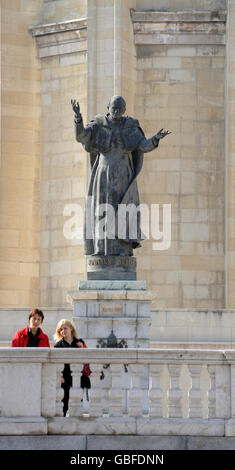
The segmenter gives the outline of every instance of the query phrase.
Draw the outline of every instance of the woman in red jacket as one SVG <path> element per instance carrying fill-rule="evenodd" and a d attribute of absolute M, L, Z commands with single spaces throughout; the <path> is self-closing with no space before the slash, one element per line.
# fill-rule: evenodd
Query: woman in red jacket
<path fill-rule="evenodd" d="M 12 340 L 12 347 L 50 347 L 48 336 L 38 327 L 43 323 L 44 315 L 42 311 L 38 309 L 33 309 L 29 315 L 29 324 L 24 328 L 17 331 L 14 336 Z"/>

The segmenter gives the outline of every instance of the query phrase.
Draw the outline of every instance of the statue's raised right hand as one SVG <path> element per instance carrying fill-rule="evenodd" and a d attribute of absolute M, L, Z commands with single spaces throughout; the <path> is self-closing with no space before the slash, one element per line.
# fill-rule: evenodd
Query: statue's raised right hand
<path fill-rule="evenodd" d="M 158 140 L 159 140 L 170 134 L 171 134 L 171 132 L 167 130 L 165 131 L 164 131 L 163 127 L 154 137 Z"/>
<path fill-rule="evenodd" d="M 76 116 L 76 117 L 81 118 L 80 107 L 79 102 L 78 104 L 78 100 L 76 103 L 76 100 L 72 99 L 71 100 L 71 104 L 74 112 Z"/>

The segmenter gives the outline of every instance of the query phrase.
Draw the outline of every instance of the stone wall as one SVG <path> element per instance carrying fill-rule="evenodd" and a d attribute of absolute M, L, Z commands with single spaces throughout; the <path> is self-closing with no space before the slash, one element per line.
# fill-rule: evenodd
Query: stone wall
<path fill-rule="evenodd" d="M 226 9 L 227 4 L 227 0 L 136 0 L 136 9 L 142 10 L 173 11 L 195 10 L 202 11 L 216 11 Z"/>
<path fill-rule="evenodd" d="M 204 436 L 148 436 L 147 440 L 140 436 L 131 435 L 127 436 L 87 435 L 51 436 L 47 435 L 39 436 L 0 436 L 0 450 L 27 450 L 37 448 L 37 450 L 83 450 L 88 451 L 101 450 L 118 450 L 118 455 L 124 447 L 126 451 L 153 450 L 187 450 L 234 450 L 235 438 L 231 437 L 218 437 Z"/>
<path fill-rule="evenodd" d="M 51 21 L 31 30 L 36 39 L 41 60 L 42 80 L 42 100 L 41 104 L 42 120 L 41 190 L 41 233 L 40 256 L 40 286 L 39 301 L 40 305 L 55 306 L 66 305 L 66 293 L 69 288 L 75 288 L 78 280 L 84 278 L 84 259 L 82 255 L 83 251 L 81 240 L 74 238 L 68 238 L 64 231 L 65 224 L 75 215 L 77 205 L 83 208 L 86 191 L 86 179 L 87 157 L 81 146 L 77 144 L 74 138 L 73 119 L 73 114 L 70 102 L 71 98 L 78 99 L 86 122 L 87 84 L 87 22 L 81 18 L 85 15 L 84 2 L 78 2 L 76 7 L 69 17 L 76 18 L 74 20 L 57 21 L 63 18 L 66 2 L 58 2 L 58 7 L 49 16 L 51 4 L 48 4 L 48 10 L 44 4 L 44 20 Z M 72 207 L 75 203 L 75 213 Z"/>
<path fill-rule="evenodd" d="M 2 114 L 0 248 L 0 305 L 8 307 L 30 307 L 37 304 L 47 307 L 66 307 L 66 291 L 76 288 L 77 280 L 85 278 L 85 262 L 81 240 L 66 239 L 63 232 L 64 225 L 73 215 L 70 203 L 78 204 L 83 208 L 89 172 L 89 161 L 81 146 L 75 142 L 73 132 L 73 117 L 70 102 L 72 97 L 79 100 L 85 123 L 97 113 L 105 113 L 109 97 L 114 93 L 122 93 L 127 102 L 127 114 L 137 117 L 148 137 L 163 127 L 169 128 L 173 133 L 160 143 L 160 148 L 145 157 L 144 166 L 139 179 L 141 202 L 145 204 L 162 204 L 172 204 L 171 247 L 165 251 L 152 251 L 152 240 L 147 240 L 141 249 L 136 251 L 138 266 L 138 279 L 147 280 L 148 288 L 157 290 L 158 296 L 152 310 L 171 308 L 194 308 L 217 309 L 234 307 L 234 215 L 233 110 L 233 46 L 234 0 L 228 1 L 228 19 L 226 23 L 227 1 L 145 0 L 102 0 L 98 2 L 77 0 L 31 1 L 3 1 L 1 5 L 2 19 Z"/>
<path fill-rule="evenodd" d="M 151 348 L 176 348 L 226 349 L 234 349 L 235 337 L 235 329 L 234 318 L 235 310 L 224 309 L 220 310 L 186 309 L 166 309 L 151 311 L 151 324 L 149 333 L 150 345 Z M 0 322 L 2 326 L 0 334 L 0 347 L 7 347 L 11 345 L 11 341 L 16 331 L 21 328 L 25 327 L 28 321 L 29 309 L 25 308 L 0 308 Z M 49 307 L 43 308 L 44 316 L 44 321 L 42 327 L 43 331 L 48 335 L 51 347 L 54 343 L 54 336 L 57 324 L 62 318 L 66 318 L 70 320 L 74 319 L 74 310 L 69 306 L 64 308 Z M 91 341 L 84 330 L 84 322 L 77 319 L 76 324 L 79 335 L 83 337 L 89 348 L 96 346 L 97 342 Z M 117 332 L 115 332 L 118 337 L 120 331 L 120 339 L 127 339 L 122 322 L 118 323 L 120 317 L 116 319 Z M 107 325 L 108 329 L 101 331 L 101 323 L 99 323 L 100 338 L 107 339 L 111 330 L 110 320 L 108 318 Z M 99 305 L 91 303 L 91 310 L 99 309 Z M 133 317 L 129 313 L 129 321 L 133 323 Z M 94 320 L 98 316 L 91 318 L 91 325 Z"/>
<path fill-rule="evenodd" d="M 38 303 L 40 243 L 40 222 L 39 218 L 40 206 L 40 189 L 41 115 L 40 103 L 41 81 L 40 61 L 38 60 L 36 44 L 28 32 L 28 25 L 37 20 L 42 6 L 42 0 L 36 0 L 32 2 L 16 0 L 2 0 L 1 5 L 1 149 L 0 174 L 0 304 L 15 307 L 34 304 Z"/>
<path fill-rule="evenodd" d="M 225 168 L 225 144 L 224 140 L 225 118 L 224 112 L 225 100 L 225 19 L 223 15 L 218 15 L 218 21 L 206 13 L 172 13 L 149 12 L 145 13 L 133 13 L 138 72 L 135 114 L 141 122 L 147 135 L 153 135 L 155 131 L 163 127 L 171 130 L 172 134 L 162 141 L 158 149 L 145 157 L 144 168 L 139 180 L 142 203 L 149 204 L 171 204 L 171 247 L 165 251 L 152 251 L 152 240 L 145 242 L 139 257 L 139 277 L 147 280 L 149 286 L 158 291 L 158 297 L 154 306 L 221 308 L 224 304 L 224 256 L 225 248 L 224 225 L 225 190 L 224 180 Z"/>

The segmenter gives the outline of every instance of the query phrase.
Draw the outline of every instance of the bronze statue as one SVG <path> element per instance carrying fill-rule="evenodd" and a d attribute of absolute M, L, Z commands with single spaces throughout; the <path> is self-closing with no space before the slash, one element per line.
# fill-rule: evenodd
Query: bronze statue
<path fill-rule="evenodd" d="M 158 147 L 160 140 L 171 132 L 162 129 L 150 139 L 146 139 L 138 121 L 130 117 L 124 117 L 126 106 L 125 100 L 120 96 L 113 96 L 109 102 L 107 115 L 96 115 L 85 128 L 84 126 L 79 104 L 76 100 L 71 100 L 72 107 L 75 114 L 75 137 L 78 142 L 82 143 L 86 151 L 90 153 L 91 173 L 86 204 L 86 220 L 84 230 L 85 254 L 89 255 L 112 256 L 132 256 L 134 248 L 141 246 L 140 242 L 144 237 L 140 228 L 140 214 L 133 218 L 130 213 L 125 220 L 127 228 L 124 237 L 119 233 L 123 231 L 118 229 L 118 221 L 117 216 L 119 207 L 123 205 L 133 205 L 137 208 L 139 204 L 139 197 L 137 185 L 137 177 L 142 167 L 144 153 L 149 152 Z M 102 217 L 102 230 L 100 230 L 100 222 Z M 135 233 L 134 239 L 129 233 Z M 135 226 L 133 232 L 133 223 Z M 104 208 L 108 208 L 105 212 Z"/>

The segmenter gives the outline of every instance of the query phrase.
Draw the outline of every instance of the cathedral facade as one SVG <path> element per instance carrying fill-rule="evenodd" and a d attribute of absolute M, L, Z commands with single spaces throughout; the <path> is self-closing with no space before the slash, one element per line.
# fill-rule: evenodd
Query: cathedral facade
<path fill-rule="evenodd" d="M 138 178 L 141 202 L 148 212 L 149 236 L 136 252 L 138 279 L 146 280 L 149 289 L 158 292 L 153 305 L 152 340 L 165 339 L 166 324 L 170 331 L 168 339 L 187 340 L 188 330 L 184 318 L 190 318 L 198 333 L 191 340 L 199 340 L 205 324 L 210 321 L 211 329 L 205 340 L 231 340 L 233 310 L 235 306 L 235 139 L 234 135 L 235 109 L 235 34 L 233 28 L 235 21 L 235 0 L 61 0 L 1 0 L 1 130 L 0 217 L 0 308 L 3 316 L 14 316 L 14 326 L 18 313 L 36 306 L 54 313 L 68 308 L 67 291 L 76 289 L 78 281 L 86 278 L 86 266 L 81 229 L 90 168 L 89 156 L 75 140 L 70 98 L 78 99 L 85 122 L 97 114 L 105 114 L 111 95 L 122 95 L 126 102 L 126 114 L 138 119 L 147 137 L 164 127 L 172 132 L 157 150 L 145 156 L 142 172 Z M 161 235 L 164 240 L 164 210 L 170 207 L 170 229 L 166 246 L 161 246 Z"/>

